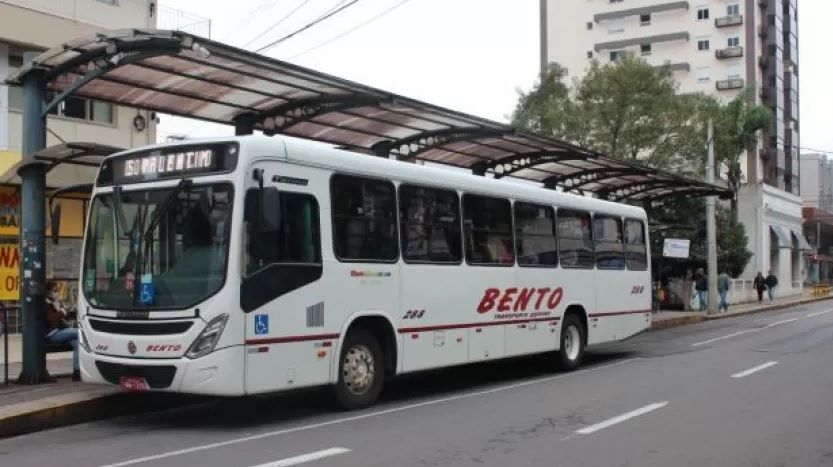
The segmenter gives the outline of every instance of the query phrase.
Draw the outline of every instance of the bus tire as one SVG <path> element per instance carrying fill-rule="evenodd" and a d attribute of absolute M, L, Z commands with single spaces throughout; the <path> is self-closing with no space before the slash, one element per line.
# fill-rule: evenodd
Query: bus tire
<path fill-rule="evenodd" d="M 566 315 L 561 326 L 560 347 L 558 353 L 558 360 L 559 368 L 565 371 L 572 371 L 580 366 L 584 356 L 586 339 L 586 333 L 582 322 L 577 315 L 571 313 Z"/>
<path fill-rule="evenodd" d="M 338 380 L 335 386 L 335 393 L 338 404 L 346 410 L 353 410 L 367 407 L 375 403 L 382 389 L 384 381 L 384 357 L 377 339 L 369 332 L 363 329 L 356 329 L 349 332 L 343 344 L 338 364 L 339 368 Z"/>

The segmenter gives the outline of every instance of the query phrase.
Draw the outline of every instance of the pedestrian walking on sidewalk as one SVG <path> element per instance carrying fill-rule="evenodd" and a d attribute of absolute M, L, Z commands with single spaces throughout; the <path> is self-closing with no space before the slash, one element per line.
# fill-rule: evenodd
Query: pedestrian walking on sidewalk
<path fill-rule="evenodd" d="M 766 289 L 768 294 L 769 302 L 772 303 L 774 296 L 774 289 L 778 284 L 778 280 L 771 270 L 765 280 Z"/>
<path fill-rule="evenodd" d="M 724 271 L 718 277 L 718 290 L 720 298 L 720 301 L 718 309 L 728 313 L 728 308 L 729 304 L 728 299 L 728 293 L 730 288 L 731 280 L 730 276 Z"/>
<path fill-rule="evenodd" d="M 699 311 L 703 311 L 707 309 L 708 305 L 707 299 L 708 297 L 708 281 L 707 276 L 702 269 L 698 269 L 695 275 L 695 289 L 697 292 L 699 303 Z"/>
<path fill-rule="evenodd" d="M 759 271 L 756 276 L 753 283 L 754 289 L 757 291 L 758 301 L 760 304 L 763 300 L 763 293 L 766 289 L 766 281 L 764 277 L 760 271 Z"/>

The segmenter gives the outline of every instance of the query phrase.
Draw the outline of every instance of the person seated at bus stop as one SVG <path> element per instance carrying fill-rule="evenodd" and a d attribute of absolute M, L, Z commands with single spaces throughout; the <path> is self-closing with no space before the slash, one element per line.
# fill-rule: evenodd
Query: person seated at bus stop
<path fill-rule="evenodd" d="M 67 345 L 71 346 L 73 350 L 72 363 L 73 370 L 72 377 L 72 381 L 80 381 L 80 374 L 78 356 L 78 329 L 67 324 L 67 318 L 70 312 L 68 308 L 60 301 L 59 286 L 57 282 L 53 282 L 49 284 L 49 291 L 45 301 L 46 315 L 46 334 L 45 341 L 50 344 L 59 345 Z"/>

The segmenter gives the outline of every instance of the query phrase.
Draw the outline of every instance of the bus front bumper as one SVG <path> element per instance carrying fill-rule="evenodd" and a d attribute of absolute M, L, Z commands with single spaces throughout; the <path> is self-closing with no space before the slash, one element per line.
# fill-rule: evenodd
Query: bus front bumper
<path fill-rule="evenodd" d="M 171 392 L 228 396 L 239 396 L 245 394 L 243 365 L 244 359 L 244 346 L 234 346 L 219 349 L 198 359 L 179 358 L 173 359 L 142 359 L 119 357 L 88 353 L 79 347 L 79 360 L 82 380 L 88 383 L 130 386 L 134 389 Z M 146 383 L 135 386 L 143 381 Z"/>

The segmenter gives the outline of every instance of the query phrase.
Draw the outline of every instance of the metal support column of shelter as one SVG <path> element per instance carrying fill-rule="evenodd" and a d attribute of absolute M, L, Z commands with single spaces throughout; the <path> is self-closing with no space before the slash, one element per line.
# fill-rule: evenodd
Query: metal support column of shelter
<path fill-rule="evenodd" d="M 43 114 L 45 91 L 42 70 L 33 70 L 23 78 L 24 97 L 22 150 L 24 163 L 19 170 L 21 181 L 20 211 L 21 215 L 20 240 L 20 300 L 23 323 L 23 362 L 18 384 L 38 384 L 51 380 L 46 368 L 45 347 L 45 317 L 44 300 L 46 291 L 45 284 L 45 209 L 46 202 L 45 183 L 45 163 L 34 160 L 34 153 L 45 148 L 46 140 L 46 118 Z M 29 52 L 23 55 L 26 62 L 31 62 L 37 54 Z"/>

